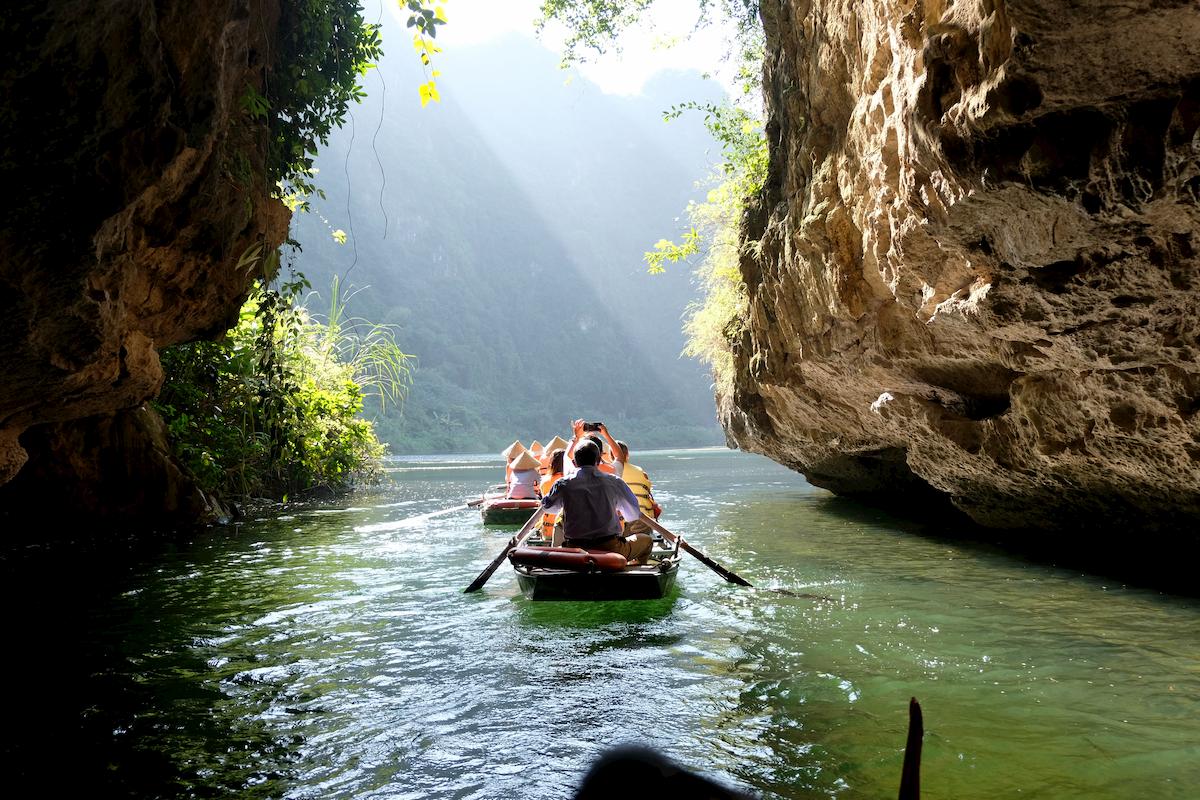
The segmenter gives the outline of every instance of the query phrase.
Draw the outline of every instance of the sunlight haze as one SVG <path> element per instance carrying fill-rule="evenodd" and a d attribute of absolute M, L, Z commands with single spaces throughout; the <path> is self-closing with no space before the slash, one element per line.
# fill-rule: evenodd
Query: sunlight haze
<path fill-rule="evenodd" d="M 661 0 L 648 13 L 649 21 L 629 30 L 620 38 L 619 49 L 611 48 L 603 56 L 583 49 L 579 54 L 587 60 L 576 65 L 576 70 L 607 94 L 638 95 L 647 80 L 655 73 L 666 70 L 691 70 L 712 75 L 729 92 L 733 85 L 724 57 L 726 49 L 720 28 L 712 25 L 697 29 L 698 9 L 694 0 Z M 438 36 L 439 45 L 445 49 L 478 45 L 512 33 L 537 39 L 533 25 L 539 14 L 540 0 L 451 0 L 445 5 L 448 21 Z M 547 28 L 540 38 L 542 45 L 560 53 L 566 32 L 558 25 Z M 402 24 L 407 18 L 407 12 L 399 2 L 389 2 L 388 7 Z"/>

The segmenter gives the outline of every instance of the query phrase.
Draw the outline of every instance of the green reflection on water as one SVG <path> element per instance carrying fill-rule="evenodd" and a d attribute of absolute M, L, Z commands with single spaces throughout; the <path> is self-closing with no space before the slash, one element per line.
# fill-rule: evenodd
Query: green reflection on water
<path fill-rule="evenodd" d="M 25 734 L 4 745 L 10 775 L 45 775 L 70 754 L 71 775 L 98 793 L 129 796 L 356 797 L 564 797 L 597 752 L 619 741 L 649 742 L 682 762 L 770 797 L 878 798 L 896 793 L 910 695 L 921 699 L 926 719 L 923 785 L 926 797 L 1009 796 L 1060 798 L 1193 797 L 1200 794 L 1200 644 L 1198 604 L 1016 559 L 993 547 L 928 535 L 917 526 L 835 499 L 766 461 L 736 454 L 679 452 L 641 457 L 668 512 L 664 522 L 757 584 L 753 591 L 730 586 L 692 559 L 684 560 L 673 595 L 658 601 L 586 603 L 524 601 L 506 565 L 478 596 L 460 590 L 499 551 L 508 535 L 485 531 L 472 511 L 425 520 L 419 516 L 475 494 L 492 476 L 480 464 L 403 462 L 396 487 L 338 508 L 293 513 L 141 553 L 74 557 L 71 550 L 6 557 L 4 589 L 17 617 L 5 681 L 12 691 L 11 728 Z"/>

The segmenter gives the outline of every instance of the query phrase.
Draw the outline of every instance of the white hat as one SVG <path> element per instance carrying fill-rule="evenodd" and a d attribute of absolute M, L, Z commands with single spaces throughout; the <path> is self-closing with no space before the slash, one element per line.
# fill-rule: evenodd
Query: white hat
<path fill-rule="evenodd" d="M 512 459 L 520 453 L 525 451 L 525 449 L 521 442 L 518 440 L 512 443 L 509 447 L 502 451 L 501 455 L 510 460 Z"/>
<path fill-rule="evenodd" d="M 557 449 L 565 449 L 569 446 L 569 442 L 556 435 L 549 443 L 545 445 L 544 452 L 552 452 Z"/>
<path fill-rule="evenodd" d="M 511 467 L 515 470 L 520 470 L 535 469 L 540 466 L 539 461 L 527 450 L 523 452 L 512 462 Z"/>

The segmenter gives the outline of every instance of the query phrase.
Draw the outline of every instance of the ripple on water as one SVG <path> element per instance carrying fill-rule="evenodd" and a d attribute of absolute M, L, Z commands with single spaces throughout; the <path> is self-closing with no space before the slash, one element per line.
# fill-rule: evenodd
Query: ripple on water
<path fill-rule="evenodd" d="M 646 457 L 668 511 L 665 524 L 760 586 L 752 592 L 730 586 L 693 560 L 686 560 L 673 597 L 644 603 L 530 603 L 521 598 L 509 568 L 504 564 L 481 594 L 460 591 L 500 550 L 512 532 L 484 530 L 475 511 L 443 512 L 494 479 L 480 460 L 395 462 L 397 485 L 341 508 L 309 509 L 171 550 L 95 586 L 86 601 L 87 635 L 72 637 L 70 656 L 88 712 L 70 711 L 61 729 L 86 723 L 97 783 L 141 795 L 254 795 L 302 798 L 562 798 L 603 748 L 622 742 L 646 742 L 709 774 L 771 797 L 872 798 L 894 794 L 905 733 L 907 699 L 919 696 L 927 718 L 923 783 L 930 797 L 1191 798 L 1200 795 L 1200 755 L 1195 721 L 1200 711 L 1200 617 L 1196 603 L 1117 587 L 1077 574 L 1026 564 L 984 547 L 916 536 L 885 516 L 836 503 L 788 472 L 750 457 L 711 452 Z M 157 785 L 131 767 L 151 758 L 162 767 Z"/>

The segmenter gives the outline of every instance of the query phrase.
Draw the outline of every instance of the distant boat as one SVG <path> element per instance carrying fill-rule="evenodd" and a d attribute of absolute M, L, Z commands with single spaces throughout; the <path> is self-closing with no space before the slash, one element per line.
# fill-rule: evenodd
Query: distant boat
<path fill-rule="evenodd" d="M 540 506 L 540 500 L 536 498 L 522 499 L 506 498 L 506 486 L 500 485 L 491 487 L 484 493 L 480 506 L 482 520 L 485 525 L 507 526 L 524 524 Z"/>
<path fill-rule="evenodd" d="M 682 555 L 678 548 L 656 540 L 648 564 L 629 567 L 623 555 L 606 551 L 553 547 L 544 538 L 532 539 L 522 546 L 515 547 L 509 554 L 521 591 L 530 600 L 610 600 L 655 599 L 664 597 L 673 587 Z"/>

